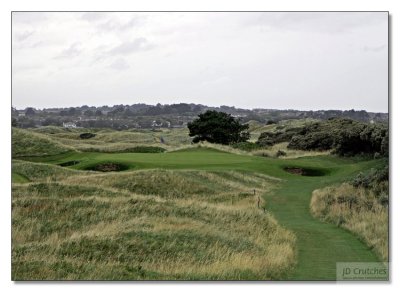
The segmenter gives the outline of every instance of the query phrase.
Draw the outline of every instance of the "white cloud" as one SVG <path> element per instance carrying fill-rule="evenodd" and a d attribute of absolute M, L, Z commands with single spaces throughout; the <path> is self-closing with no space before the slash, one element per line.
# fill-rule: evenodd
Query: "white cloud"
<path fill-rule="evenodd" d="M 128 55 L 136 52 L 149 50 L 155 47 L 154 46 L 154 45 L 149 43 L 145 38 L 141 37 L 142 38 L 137 38 L 133 41 L 125 42 L 115 47 L 108 52 L 111 55 Z"/>
<path fill-rule="evenodd" d="M 61 53 L 54 58 L 59 59 L 68 59 L 73 58 L 79 56 L 82 52 L 83 51 L 79 48 L 81 44 L 78 42 L 77 42 L 73 44 L 66 49 L 61 52 Z"/>
<path fill-rule="evenodd" d="M 128 104 L 137 102 L 152 103 L 190 102 L 214 105 L 225 104 L 248 108 L 259 107 L 274 108 L 323 109 L 335 108 L 386 111 L 388 99 L 387 13 L 234 13 L 127 13 L 61 13 L 13 13 L 13 105 L 20 107 L 33 106 L 40 107 L 119 103 Z"/>
<path fill-rule="evenodd" d="M 120 58 L 111 63 L 109 67 L 116 70 L 126 70 L 130 68 L 130 67 L 126 60 L 122 58 Z"/>

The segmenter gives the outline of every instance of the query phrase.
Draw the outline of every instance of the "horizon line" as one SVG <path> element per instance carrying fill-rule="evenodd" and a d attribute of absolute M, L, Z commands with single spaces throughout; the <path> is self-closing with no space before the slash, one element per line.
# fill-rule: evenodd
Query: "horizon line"
<path fill-rule="evenodd" d="M 317 109 L 305 109 L 283 108 L 270 108 L 258 107 L 248 108 L 238 107 L 234 105 L 230 105 L 222 104 L 218 106 L 192 102 L 166 103 L 165 104 L 159 103 L 153 104 L 149 103 L 139 102 L 140 103 L 126 104 L 117 104 L 109 105 L 111 104 L 97 105 L 91 105 L 85 104 L 77 106 L 56 106 L 44 107 L 26 106 L 23 108 L 17 108 L 16 106 L 10 105 L 17 110 L 23 110 L 29 108 L 40 110 L 51 109 L 72 108 L 76 108 L 84 106 L 93 107 L 100 107 L 107 106 L 105 107 L 126 106 L 130 106 L 134 105 L 141 104 L 152 106 L 157 106 L 157 104 L 161 104 L 163 106 L 167 105 L 180 104 L 189 104 L 200 105 L 208 107 L 216 108 L 225 106 L 230 107 L 241 110 L 250 110 L 250 111 L 262 109 L 263 110 L 289 111 L 314 111 L 312 112 L 321 111 L 352 111 L 350 110 L 359 111 L 365 111 L 371 113 L 382 113 L 389 114 L 389 109 L 386 111 L 373 111 L 365 109 L 348 108 L 344 109 L 333 108 Z"/>

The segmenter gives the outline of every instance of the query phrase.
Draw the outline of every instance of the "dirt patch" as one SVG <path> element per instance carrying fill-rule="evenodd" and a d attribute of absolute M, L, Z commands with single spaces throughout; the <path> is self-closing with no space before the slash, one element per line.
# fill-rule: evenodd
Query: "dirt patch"
<path fill-rule="evenodd" d="M 104 172 L 123 171 L 129 169 L 129 168 L 127 165 L 119 163 L 107 162 L 106 163 L 102 163 L 86 168 L 87 170 L 91 170 Z"/>
<path fill-rule="evenodd" d="M 297 175 L 306 176 L 323 176 L 327 174 L 327 171 L 320 169 L 307 168 L 293 167 L 285 167 L 284 170 L 289 173 Z"/>
<path fill-rule="evenodd" d="M 80 163 L 80 161 L 72 160 L 74 161 L 69 161 L 58 164 L 59 166 L 66 167 L 75 165 Z"/>

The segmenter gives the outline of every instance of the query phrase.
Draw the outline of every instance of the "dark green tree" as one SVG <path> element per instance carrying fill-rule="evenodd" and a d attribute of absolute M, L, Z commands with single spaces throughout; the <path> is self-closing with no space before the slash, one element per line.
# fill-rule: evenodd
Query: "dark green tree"
<path fill-rule="evenodd" d="M 35 115 L 36 112 L 35 111 L 32 107 L 28 107 L 27 109 L 26 107 L 25 114 L 27 116 L 31 116 Z"/>
<path fill-rule="evenodd" d="M 250 137 L 248 130 L 249 126 L 246 124 L 241 124 L 239 120 L 224 112 L 213 111 L 209 110 L 204 113 L 199 114 L 198 118 L 188 124 L 189 136 L 194 137 L 192 142 L 196 143 L 200 141 L 207 141 L 211 143 L 229 144 L 247 141 Z"/>

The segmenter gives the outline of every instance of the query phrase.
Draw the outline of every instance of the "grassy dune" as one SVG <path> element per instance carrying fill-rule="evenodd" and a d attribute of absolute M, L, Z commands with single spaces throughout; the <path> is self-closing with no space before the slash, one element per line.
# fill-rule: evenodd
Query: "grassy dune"
<path fill-rule="evenodd" d="M 236 154 L 261 156 L 268 157 L 275 157 L 279 150 L 283 151 L 287 154 L 278 158 L 287 159 L 307 156 L 324 155 L 328 155 L 330 152 L 307 151 L 287 149 L 288 143 L 282 143 L 272 146 L 268 146 L 255 150 L 249 152 L 237 149 L 227 145 L 221 145 L 204 142 L 194 145 L 191 144 L 191 139 L 186 128 L 178 129 L 164 129 L 156 131 L 146 130 L 139 130 L 117 131 L 106 129 L 65 129 L 51 126 L 28 130 L 15 129 L 17 132 L 22 130 L 25 135 L 13 135 L 13 139 L 16 149 L 21 146 L 12 157 L 25 156 L 40 156 L 49 149 L 54 148 L 53 144 L 67 148 L 67 151 L 51 151 L 52 154 L 62 153 L 71 150 L 82 152 L 100 152 L 107 153 L 130 152 L 133 148 L 142 146 L 161 147 L 169 151 L 173 151 L 196 148 L 200 145 L 206 147 Z M 269 131 L 273 132 L 292 127 L 299 127 L 311 121 L 309 118 L 304 120 L 289 120 L 266 126 L 254 121 L 250 121 L 250 132 L 255 142 L 263 131 Z M 40 137 L 46 141 L 38 141 L 36 144 L 41 146 L 31 150 L 27 138 L 36 140 Z M 79 134 L 89 131 L 97 135 L 89 139 L 80 139 Z M 31 133 L 36 136 L 25 136 Z M 23 155 L 19 155 L 18 151 L 23 152 Z M 50 143 L 49 147 L 44 147 Z M 38 155 L 35 154 L 38 149 Z M 162 137 L 163 143 L 160 142 Z"/>
<path fill-rule="evenodd" d="M 346 183 L 333 187 L 327 187 L 322 189 L 314 190 L 312 198 L 310 208 L 313 215 L 325 221 L 330 222 L 349 230 L 358 236 L 364 241 L 378 254 L 383 261 L 388 261 L 388 209 L 379 204 L 372 191 L 362 188 L 356 188 Z"/>
<path fill-rule="evenodd" d="M 18 132 L 13 141 L 17 149 L 31 149 L 23 156 L 13 161 L 13 207 L 12 212 L 13 244 L 12 267 L 13 279 L 245 279 L 336 280 L 336 262 L 379 261 L 371 249 L 351 233 L 333 224 L 322 222 L 310 214 L 310 203 L 312 191 L 331 185 L 341 183 L 361 171 L 379 166 L 383 161 L 334 157 L 325 153 L 289 153 L 285 159 L 253 155 L 227 146 L 204 145 L 200 147 L 185 144 L 184 130 L 156 132 L 94 130 L 96 137 L 86 140 L 78 138 L 81 130 L 47 129 L 36 129 L 40 133 Z M 117 153 L 120 147 L 147 146 L 160 146 L 160 134 L 165 140 L 166 153 Z M 108 163 L 122 164 L 127 171 L 103 173 L 89 170 Z M 284 171 L 286 167 L 310 169 L 320 176 L 301 176 Z M 262 198 L 266 213 L 257 208 L 253 190 Z M 35 147 L 29 145 L 31 137 L 40 139 L 39 155 L 35 156 Z M 46 148 L 53 151 L 54 155 L 43 155 Z M 264 149 L 273 153 L 277 148 Z"/>
<path fill-rule="evenodd" d="M 74 150 L 73 148 L 68 146 L 48 137 L 44 134 L 36 133 L 32 131 L 14 128 L 12 130 L 12 155 L 15 159 L 16 157 L 33 156 L 43 156 L 52 155 L 69 152 Z"/>
<path fill-rule="evenodd" d="M 158 146 L 168 149 L 184 146 L 190 146 L 191 139 L 188 135 L 188 129 L 163 129 L 158 131 L 144 130 L 112 131 L 114 130 L 100 129 L 65 129 L 54 127 L 45 127 L 43 128 L 35 129 L 34 132 L 37 132 L 47 136 L 48 138 L 73 148 L 78 151 L 91 152 L 119 152 L 133 147 L 146 145 L 147 146 Z M 89 132 L 96 133 L 95 137 L 88 139 L 81 139 L 79 135 L 84 132 Z M 161 144 L 161 138 L 165 141 Z"/>
<path fill-rule="evenodd" d="M 12 279 L 212 279 L 276 279 L 281 277 L 295 265 L 295 238 L 293 234 L 279 226 L 274 218 L 256 207 L 253 189 L 262 194 L 275 188 L 279 182 L 261 174 L 247 174 L 228 171 L 221 172 L 165 170 L 146 170 L 134 172 L 106 174 L 88 173 L 83 175 L 80 171 L 67 170 L 65 174 L 58 166 L 48 166 L 48 176 L 31 176 L 35 183 L 13 184 L 13 232 Z M 16 172 L 25 174 L 29 168 L 43 174 L 44 165 L 19 161 L 13 165 Z M 57 177 L 57 183 L 47 177 Z"/>

